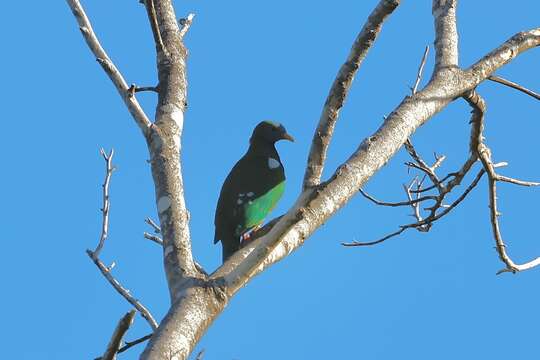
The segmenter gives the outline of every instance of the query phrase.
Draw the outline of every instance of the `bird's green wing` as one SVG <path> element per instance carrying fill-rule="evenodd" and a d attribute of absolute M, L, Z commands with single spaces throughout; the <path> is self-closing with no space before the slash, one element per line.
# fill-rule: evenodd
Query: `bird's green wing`
<path fill-rule="evenodd" d="M 285 185 L 285 181 L 282 181 L 265 193 L 255 198 L 244 203 L 244 223 L 241 230 L 249 229 L 260 224 L 268 214 L 275 206 L 284 193 Z"/>

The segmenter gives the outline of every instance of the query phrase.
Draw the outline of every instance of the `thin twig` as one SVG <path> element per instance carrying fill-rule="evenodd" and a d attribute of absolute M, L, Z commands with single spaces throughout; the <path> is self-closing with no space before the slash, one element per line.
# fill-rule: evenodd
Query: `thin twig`
<path fill-rule="evenodd" d="M 407 229 L 405 228 L 401 228 L 401 229 L 382 238 L 381 239 L 369 242 L 359 242 L 355 241 L 348 243 L 344 242 L 340 244 L 346 247 L 367 246 L 375 245 L 383 242 L 390 238 L 391 238 L 400 234 Z"/>
<path fill-rule="evenodd" d="M 159 92 L 158 87 L 156 86 L 148 86 L 144 87 L 135 87 L 135 92 L 142 92 L 146 91 L 157 92 L 155 93 Z"/>
<path fill-rule="evenodd" d="M 117 353 L 121 353 L 124 352 L 130 348 L 143 342 L 148 340 L 152 337 L 153 333 L 151 333 L 133 341 L 129 342 L 126 341 L 124 346 L 119 349 Z"/>
<path fill-rule="evenodd" d="M 163 41 L 162 38 L 157 18 L 155 9 L 154 0 L 145 0 L 144 3 L 148 16 L 157 50 L 158 56 L 163 55 L 167 55 L 168 53 Z"/>
<path fill-rule="evenodd" d="M 520 91 L 538 100 L 540 100 L 540 94 L 537 93 L 522 86 L 518 84 L 498 76 L 492 75 L 488 77 L 488 80 L 502 84 Z"/>
<path fill-rule="evenodd" d="M 137 87 L 135 84 L 131 84 L 129 88 L 128 89 L 128 96 L 132 97 L 138 92 L 150 91 L 158 93 L 159 91 L 158 87 L 157 86 Z"/>
<path fill-rule="evenodd" d="M 120 347 L 116 353 L 117 354 L 119 354 L 128 350 L 132 347 L 150 339 L 152 337 L 153 333 L 152 333 L 130 342 L 126 341 L 124 342 L 124 346 Z M 94 359 L 95 360 L 104 360 L 103 357 L 99 357 Z"/>
<path fill-rule="evenodd" d="M 151 234 L 147 232 L 144 232 L 143 235 L 146 239 L 150 240 L 160 245 L 163 245 L 163 240 L 158 236 Z"/>
<path fill-rule="evenodd" d="M 145 222 L 153 228 L 155 233 L 160 233 L 161 231 L 161 230 L 160 226 L 155 223 L 150 217 L 147 217 L 145 220 Z"/>
<path fill-rule="evenodd" d="M 432 190 L 436 188 L 438 184 L 434 184 L 427 187 L 425 187 L 421 189 L 411 190 L 411 193 L 417 194 L 426 192 Z M 440 180 L 440 183 L 442 183 L 449 179 L 450 177 L 454 177 L 455 175 L 455 173 L 450 173 L 448 174 Z"/>
<path fill-rule="evenodd" d="M 195 16 L 195 14 L 191 13 L 185 18 L 179 19 L 180 31 L 180 37 L 183 38 L 188 31 L 192 23 Z"/>
<path fill-rule="evenodd" d="M 397 202 L 384 202 L 377 199 L 373 197 L 364 191 L 365 190 L 360 189 L 359 191 L 361 194 L 363 196 L 374 203 L 378 205 L 384 206 L 395 207 L 405 206 L 409 206 L 416 203 L 422 202 L 428 200 L 436 200 L 436 196 L 423 196 L 409 201 Z M 413 192 L 412 190 L 411 193 Z"/>
<path fill-rule="evenodd" d="M 132 310 L 127 313 L 121 318 L 116 327 L 111 338 L 111 339 L 103 356 L 95 359 L 96 360 L 113 360 L 116 358 L 116 354 L 118 353 L 124 336 L 133 322 L 136 311 Z"/>
<path fill-rule="evenodd" d="M 417 74 L 416 80 L 414 85 L 412 89 L 412 94 L 414 95 L 417 91 L 420 82 L 422 77 L 423 71 L 427 58 L 429 51 L 429 44 L 425 49 Z"/>
<path fill-rule="evenodd" d="M 100 239 L 98 245 L 94 251 L 86 250 L 88 255 L 112 286 L 118 292 L 131 304 L 135 307 L 148 322 L 154 331 L 158 325 L 147 308 L 138 300 L 131 295 L 129 290 L 122 286 L 119 281 L 112 276 L 111 271 L 114 266 L 114 264 L 108 267 L 99 259 L 99 255 L 107 238 L 109 223 L 109 210 L 110 206 L 109 195 L 109 188 L 111 176 L 114 169 L 112 164 L 112 160 L 114 153 L 112 149 L 108 156 L 102 148 L 100 151 L 106 163 L 106 174 L 103 186 L 103 206 L 102 211 L 103 215 L 102 228 Z"/>
<path fill-rule="evenodd" d="M 399 235 L 408 229 L 414 228 L 419 229 L 429 226 L 430 227 L 433 223 L 449 213 L 452 210 L 459 205 L 474 188 L 485 173 L 484 169 L 481 169 L 467 188 L 452 204 L 444 207 L 444 210 L 436 214 L 432 213 L 427 217 L 420 221 L 400 226 L 400 230 L 387 235 L 380 239 L 369 242 L 360 242 L 356 241 L 348 243 L 342 243 L 341 245 L 349 247 L 362 246 L 369 246 L 381 243 L 391 238 Z"/>
<path fill-rule="evenodd" d="M 112 164 L 112 160 L 114 155 L 114 149 L 112 149 L 108 155 L 102 147 L 99 152 L 103 157 L 106 163 L 106 174 L 104 182 L 102 186 L 103 190 L 103 202 L 101 212 L 102 210 L 102 224 L 101 233 L 100 237 L 99 242 L 96 248 L 93 252 L 98 257 L 100 253 L 108 236 L 109 216 L 110 205 L 109 194 L 110 181 L 114 168 Z"/>
<path fill-rule="evenodd" d="M 461 195 L 451 205 L 444 205 L 443 203 L 446 197 L 455 187 L 459 185 L 477 160 L 476 149 L 478 145 L 482 140 L 482 135 L 483 123 L 474 112 L 471 121 L 471 133 L 469 147 L 471 154 L 462 166 L 459 171 L 448 174 L 440 181 L 435 171 L 441 164 L 445 157 L 435 155 L 435 162 L 431 167 L 423 160 L 409 140 L 406 141 L 405 147 L 415 162 L 407 162 L 406 165 L 417 169 L 421 171 L 429 178 L 433 185 L 421 190 L 424 179 L 419 181 L 415 177 L 409 186 L 404 186 L 408 201 L 400 203 L 388 203 L 380 201 L 364 193 L 362 194 L 376 204 L 385 206 L 410 205 L 413 209 L 416 222 L 400 226 L 400 230 L 394 232 L 378 240 L 367 242 L 354 242 L 341 244 L 345 246 L 365 246 L 378 244 L 398 235 L 407 229 L 413 228 L 421 232 L 425 232 L 429 231 L 434 223 L 454 209 L 458 205 L 459 205 L 478 183 L 485 172 L 482 168 L 471 183 Z M 424 219 L 421 215 L 419 207 L 420 203 L 419 199 L 426 200 L 432 200 L 436 203 L 428 208 L 429 213 Z M 419 194 L 428 190 L 437 189 L 438 195 L 420 197 Z M 416 184 L 417 190 L 411 188 Z M 416 194 L 417 198 L 413 198 L 412 194 Z M 527 185 L 532 185 L 535 183 L 527 183 Z M 496 164 L 500 166 L 505 164 Z"/>
<path fill-rule="evenodd" d="M 153 330 L 157 330 L 158 324 L 153 317 L 150 312 L 139 300 L 132 296 L 130 290 L 126 289 L 117 279 L 113 277 L 111 273 L 111 269 L 106 266 L 91 250 L 87 250 L 87 254 L 92 260 L 107 280 L 119 294 L 125 298 L 141 315 L 149 324 Z"/>
<path fill-rule="evenodd" d="M 82 6 L 78 0 L 66 0 L 72 11 L 79 25 L 80 30 L 90 49 L 100 64 L 115 86 L 132 116 L 145 135 L 152 124 L 138 102 L 135 97 L 129 96 L 127 83 L 118 69 L 113 63 L 101 45 Z"/>

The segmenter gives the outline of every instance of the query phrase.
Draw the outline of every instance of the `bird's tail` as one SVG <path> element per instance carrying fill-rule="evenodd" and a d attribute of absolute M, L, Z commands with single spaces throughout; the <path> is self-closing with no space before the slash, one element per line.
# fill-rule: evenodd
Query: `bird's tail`
<path fill-rule="evenodd" d="M 223 263 L 238 250 L 240 246 L 240 242 L 238 238 L 233 235 L 226 235 L 228 236 L 224 236 L 221 240 L 223 251 L 222 255 L 223 257 Z"/>

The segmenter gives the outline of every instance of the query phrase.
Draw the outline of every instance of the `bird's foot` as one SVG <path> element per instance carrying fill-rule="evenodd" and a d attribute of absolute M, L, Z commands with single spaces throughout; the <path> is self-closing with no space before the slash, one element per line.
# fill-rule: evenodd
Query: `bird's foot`
<path fill-rule="evenodd" d="M 248 232 L 244 233 L 241 237 L 241 239 L 240 246 L 243 247 L 253 240 L 253 236 L 252 235 L 259 230 L 262 226 L 262 224 L 259 224 L 254 227 Z"/>

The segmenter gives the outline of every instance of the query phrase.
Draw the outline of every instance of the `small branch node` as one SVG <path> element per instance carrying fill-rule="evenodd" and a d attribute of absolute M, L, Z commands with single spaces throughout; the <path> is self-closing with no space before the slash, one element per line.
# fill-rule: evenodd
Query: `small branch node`
<path fill-rule="evenodd" d="M 185 18 L 182 18 L 178 20 L 178 22 L 180 26 L 180 37 L 183 38 L 188 31 L 191 26 L 192 23 L 195 16 L 195 14 L 191 13 Z"/>
<path fill-rule="evenodd" d="M 161 228 L 149 217 L 148 216 L 145 220 L 146 223 L 152 227 L 155 233 L 161 233 Z"/>
<path fill-rule="evenodd" d="M 163 240 L 159 237 L 155 235 L 151 234 L 147 232 L 144 232 L 143 235 L 146 239 L 150 240 L 160 245 L 163 245 Z"/>

